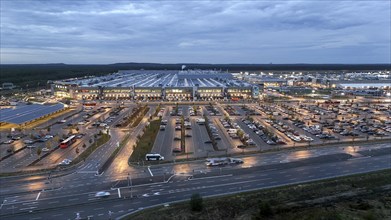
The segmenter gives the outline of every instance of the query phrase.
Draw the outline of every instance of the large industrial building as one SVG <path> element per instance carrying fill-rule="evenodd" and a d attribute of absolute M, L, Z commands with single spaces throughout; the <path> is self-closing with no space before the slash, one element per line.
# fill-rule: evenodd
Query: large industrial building
<path fill-rule="evenodd" d="M 80 100 L 166 100 L 171 101 L 190 100 L 237 100 L 258 98 L 259 94 L 259 90 L 258 86 L 234 79 L 230 73 L 218 71 L 192 70 L 181 71 L 159 70 L 123 70 L 116 73 L 98 77 L 90 77 L 76 78 L 58 81 L 54 81 L 52 85 L 52 89 L 55 96 Z"/>

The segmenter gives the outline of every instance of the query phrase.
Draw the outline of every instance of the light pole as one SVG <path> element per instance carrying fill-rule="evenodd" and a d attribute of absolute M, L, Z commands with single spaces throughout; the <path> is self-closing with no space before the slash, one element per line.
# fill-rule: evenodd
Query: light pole
<path fill-rule="evenodd" d="M 131 193 L 131 197 L 130 195 L 131 199 L 133 197 L 132 192 L 132 187 L 131 189 L 132 185 L 132 182 L 131 177 L 129 172 L 128 174 L 128 178 L 127 176 L 128 180 L 128 186 Z"/>

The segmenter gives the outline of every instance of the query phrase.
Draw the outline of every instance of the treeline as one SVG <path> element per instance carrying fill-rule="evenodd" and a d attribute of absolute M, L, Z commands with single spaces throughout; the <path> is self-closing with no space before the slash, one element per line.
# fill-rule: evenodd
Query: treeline
<path fill-rule="evenodd" d="M 186 69 L 212 69 L 226 71 L 300 71 L 355 71 L 378 70 L 390 70 L 390 64 L 304 64 L 193 64 L 170 64 L 148 63 L 115 63 L 117 64 L 101 65 L 77 65 L 55 64 L 30 64 L 18 65 L 4 64 L 0 65 L 0 84 L 4 82 L 11 82 L 20 87 L 27 88 L 46 87 L 47 81 L 50 80 L 56 80 L 89 75 L 93 75 L 97 76 L 115 72 L 119 70 L 138 70 L 142 69 L 149 70 L 181 70 L 182 65 L 186 65 Z"/>
<path fill-rule="evenodd" d="M 4 82 L 11 82 L 20 87 L 24 89 L 29 88 L 35 88 L 39 87 L 46 88 L 48 80 L 56 80 L 70 78 L 75 77 L 79 77 L 87 75 L 103 75 L 114 72 L 118 71 L 117 67 L 106 65 L 76 65 L 54 64 L 41 64 L 37 65 L 0 65 L 0 85 Z"/>

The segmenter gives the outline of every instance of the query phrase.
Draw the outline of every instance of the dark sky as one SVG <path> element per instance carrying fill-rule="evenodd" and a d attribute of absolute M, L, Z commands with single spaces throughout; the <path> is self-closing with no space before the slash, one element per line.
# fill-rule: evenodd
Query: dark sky
<path fill-rule="evenodd" d="M 121 1 L 106 0 L 84 1 L 68 0 L 64 1 L 48 0 L 44 1 L 34 0 L 1 0 L 1 63 L 34 63 L 103 64 L 120 62 L 201 63 L 391 63 L 391 36 L 391 4 L 389 0 L 375 1 L 337 1 L 310 0 L 298 1 L 217 1 Z"/>

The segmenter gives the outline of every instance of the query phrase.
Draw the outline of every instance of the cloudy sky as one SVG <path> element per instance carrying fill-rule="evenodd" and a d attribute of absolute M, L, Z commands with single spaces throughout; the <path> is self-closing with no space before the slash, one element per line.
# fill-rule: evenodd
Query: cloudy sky
<path fill-rule="evenodd" d="M 391 4 L 389 0 L 326 1 L 322 0 L 284 1 L 238 1 L 201 0 L 197 1 L 130 1 L 94 0 L 96 1 L 60 0 L 1 0 L 1 63 L 37 63 L 102 64 L 121 62 L 200 63 L 391 63 L 390 53 L 391 29 Z"/>

